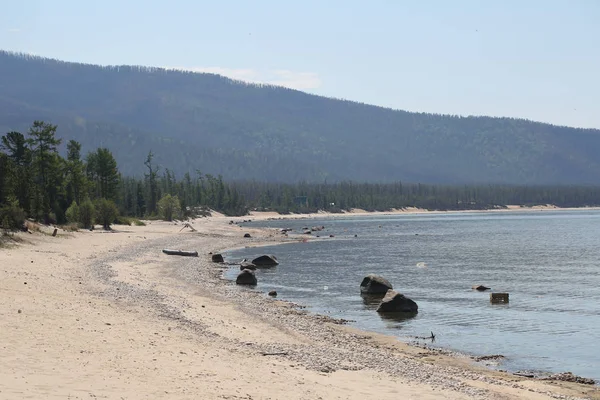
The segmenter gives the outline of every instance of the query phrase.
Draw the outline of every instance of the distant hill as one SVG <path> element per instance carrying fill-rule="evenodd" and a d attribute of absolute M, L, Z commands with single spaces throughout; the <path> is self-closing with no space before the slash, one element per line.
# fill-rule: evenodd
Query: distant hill
<path fill-rule="evenodd" d="M 33 120 L 40 119 L 59 125 L 59 137 L 81 141 L 86 151 L 101 145 L 111 149 L 125 174 L 141 174 L 144 169 L 143 162 L 150 149 L 157 155 L 156 160 L 179 175 L 200 170 L 204 173 L 221 174 L 228 179 L 251 179 L 273 181 L 330 181 L 343 180 L 366 181 L 401 181 L 431 183 L 592 184 L 600 183 L 600 130 L 570 128 L 510 118 L 460 117 L 398 111 L 352 102 L 316 96 L 285 88 L 242 83 L 217 75 L 128 66 L 105 67 L 65 62 L 4 52 L 0 52 L 0 135 L 11 130 L 26 131 Z"/>

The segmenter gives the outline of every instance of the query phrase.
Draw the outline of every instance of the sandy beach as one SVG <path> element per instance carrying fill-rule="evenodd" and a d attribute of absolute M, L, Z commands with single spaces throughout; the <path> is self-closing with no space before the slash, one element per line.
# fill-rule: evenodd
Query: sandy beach
<path fill-rule="evenodd" d="M 208 252 L 294 240 L 274 230 L 241 228 L 222 215 L 193 220 L 194 233 L 179 223 L 153 221 L 144 226 L 115 226 L 113 232 L 96 231 L 62 232 L 53 238 L 48 227 L 39 232 L 15 234 L 18 241 L 0 246 L 0 399 L 365 399 L 533 399 L 600 398 L 599 387 L 572 383 L 534 380 L 492 370 L 465 357 L 455 357 L 433 350 L 404 344 L 392 337 L 357 330 L 326 317 L 307 313 L 302 308 L 251 289 L 241 288 L 221 277 L 225 265 L 212 263 Z M 181 257 L 162 254 L 164 247 L 198 251 L 199 257 Z M 277 214 L 257 214 L 232 220 L 282 217 Z"/>
<path fill-rule="evenodd" d="M 302 219 L 347 217 L 366 216 L 379 216 L 392 215 L 399 216 L 404 215 L 427 214 L 464 213 L 507 213 L 561 211 L 567 211 L 600 210 L 600 207 L 591 206 L 587 207 L 560 207 L 550 204 L 530 206 L 508 205 L 504 208 L 484 209 L 451 210 L 447 211 L 443 210 L 430 210 L 414 207 L 409 207 L 384 211 L 369 211 L 362 209 L 355 208 L 334 213 L 321 210 L 315 213 L 309 214 L 297 214 L 293 213 L 287 214 L 282 214 L 271 211 L 250 211 L 248 216 L 232 218 L 230 219 L 239 222 L 250 219 L 255 220 L 284 219 Z"/>

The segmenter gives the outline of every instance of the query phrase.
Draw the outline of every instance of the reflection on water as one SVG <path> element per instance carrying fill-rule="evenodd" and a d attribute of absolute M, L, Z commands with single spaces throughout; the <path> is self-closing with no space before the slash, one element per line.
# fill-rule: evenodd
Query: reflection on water
<path fill-rule="evenodd" d="M 378 313 L 379 316 L 384 320 L 399 322 L 404 322 L 413 318 L 414 318 L 418 315 L 417 313 L 401 312 L 389 312 L 387 313 Z"/>
<path fill-rule="evenodd" d="M 590 346 L 600 341 L 600 211 L 554 212 L 546 211 L 525 213 L 465 213 L 378 217 L 329 218 L 310 221 L 311 225 L 325 226 L 320 239 L 311 242 L 240 250 L 226 254 L 229 259 L 251 258 L 263 254 L 275 254 L 281 264 L 275 269 L 257 271 L 259 291 L 277 290 L 280 298 L 307 305 L 312 311 L 355 321 L 354 325 L 360 328 L 396 335 L 404 340 L 436 333 L 436 345 L 478 355 L 501 354 L 507 357 L 501 368 L 516 369 L 537 369 L 560 372 L 568 370 L 579 375 L 600 378 L 600 359 Z M 408 318 L 388 318 L 375 312 L 379 301 L 360 295 L 359 284 L 368 273 L 380 274 L 391 282 L 396 290 L 417 302 L 419 313 Z M 472 286 L 480 284 L 491 287 L 491 292 L 506 292 L 511 295 L 509 304 L 491 304 L 489 292 L 472 291 Z M 299 232 L 306 222 L 289 220 L 258 223 L 252 225 L 295 229 L 289 233 Z"/>
<path fill-rule="evenodd" d="M 362 299 L 365 306 L 367 306 L 366 309 L 369 309 L 376 310 L 379 305 L 383 299 L 384 295 L 377 295 L 363 294 L 361 293 L 360 295 Z"/>

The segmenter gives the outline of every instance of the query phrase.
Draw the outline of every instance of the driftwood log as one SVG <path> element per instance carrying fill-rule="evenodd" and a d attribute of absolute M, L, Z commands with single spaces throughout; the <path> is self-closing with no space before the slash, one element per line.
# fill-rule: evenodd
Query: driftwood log
<path fill-rule="evenodd" d="M 198 257 L 198 252 L 196 251 L 190 251 L 176 250 L 164 249 L 161 251 L 165 254 L 170 255 L 189 256 L 194 257 Z"/>

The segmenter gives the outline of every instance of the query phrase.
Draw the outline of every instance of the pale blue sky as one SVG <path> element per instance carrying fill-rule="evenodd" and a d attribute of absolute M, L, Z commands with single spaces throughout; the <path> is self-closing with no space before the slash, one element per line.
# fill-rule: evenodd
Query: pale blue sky
<path fill-rule="evenodd" d="M 173 67 L 216 72 L 246 80 L 281 84 L 317 94 L 412 111 L 468 115 L 486 115 L 519 117 L 565 125 L 600 128 L 600 1 L 596 0 L 504 0 L 500 1 L 472 0 L 403 0 L 203 1 L 104 0 L 100 1 L 68 0 L 0 0 L 0 49 L 25 52 L 64 60 L 101 64 L 128 64 Z"/>

